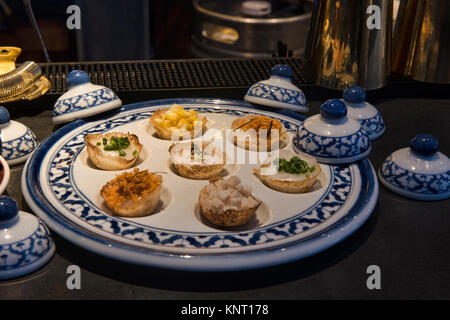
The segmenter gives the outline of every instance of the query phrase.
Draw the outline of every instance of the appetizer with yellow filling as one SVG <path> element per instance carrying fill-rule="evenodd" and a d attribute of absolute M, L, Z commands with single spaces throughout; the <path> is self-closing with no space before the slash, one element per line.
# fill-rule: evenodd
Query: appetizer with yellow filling
<path fill-rule="evenodd" d="M 266 116 L 258 115 L 248 115 L 236 119 L 232 122 L 233 136 L 235 144 L 248 150 L 259 150 L 270 151 L 277 146 L 282 147 L 283 144 L 286 137 L 287 130 L 280 121 Z"/>
<path fill-rule="evenodd" d="M 192 142 L 188 143 L 182 143 L 172 144 L 169 150 L 171 160 L 175 167 L 175 168 L 180 175 L 187 178 L 201 180 L 208 180 L 218 176 L 222 171 L 225 165 L 225 155 L 222 150 L 212 143 L 202 142 Z"/>
<path fill-rule="evenodd" d="M 100 193 L 106 204 L 116 215 L 124 217 L 139 217 L 151 214 L 156 208 L 160 198 L 162 182 L 162 175 L 151 173 L 146 170 L 140 171 L 137 167 L 131 172 L 124 172 L 105 184 L 101 189 Z"/>
<path fill-rule="evenodd" d="M 159 137 L 166 140 L 182 140 L 188 138 L 194 138 L 195 136 L 202 135 L 206 130 L 206 125 L 207 121 L 206 117 L 200 117 L 195 110 L 191 110 L 187 111 L 178 105 L 174 104 L 170 109 L 165 109 L 157 110 L 150 118 L 151 123 L 155 129 L 158 136 Z"/>
<path fill-rule="evenodd" d="M 277 158 L 270 160 L 259 168 L 255 168 L 254 172 L 261 180 L 265 184 L 269 187 L 275 190 L 287 193 L 304 193 L 310 191 L 322 169 L 315 159 L 309 157 L 302 159 L 296 154 L 286 150 L 280 150 Z"/>
<path fill-rule="evenodd" d="M 133 166 L 136 161 L 143 146 L 136 135 L 128 133 L 116 132 L 110 132 L 103 134 L 98 133 L 92 134 L 87 134 L 85 137 L 85 141 L 89 157 L 94 164 L 99 168 L 106 170 L 118 170 L 127 169 Z"/>
<path fill-rule="evenodd" d="M 218 179 L 210 181 L 210 184 L 201 189 L 199 196 L 199 202 L 201 213 L 212 223 L 219 226 L 231 227 L 245 224 L 255 213 L 257 209 L 261 204 L 261 201 L 255 198 L 252 194 L 252 188 L 248 186 L 244 186 L 237 176 L 232 176 L 227 179 Z"/>

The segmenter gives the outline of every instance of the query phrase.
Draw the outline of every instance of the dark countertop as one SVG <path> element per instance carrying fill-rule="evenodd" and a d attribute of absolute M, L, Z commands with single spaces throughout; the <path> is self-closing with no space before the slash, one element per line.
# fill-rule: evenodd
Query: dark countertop
<path fill-rule="evenodd" d="M 20 278 L 0 282 L 0 299 L 240 299 L 274 300 L 282 299 L 450 299 L 450 249 L 450 200 L 427 202 L 416 201 L 400 197 L 380 185 L 379 201 L 368 221 L 352 235 L 333 247 L 309 258 L 279 266 L 248 271 L 221 273 L 207 273 L 171 271 L 132 265 L 102 257 L 80 248 L 54 233 L 57 252 L 48 264 L 34 273 Z M 428 89 L 420 91 L 411 86 L 403 95 L 391 94 L 392 90 L 378 90 L 368 94 L 368 100 L 376 106 L 383 115 L 387 128 L 386 133 L 373 143 L 373 149 L 369 158 L 376 170 L 388 154 L 409 144 L 410 138 L 419 133 L 431 133 L 439 139 L 441 152 L 450 155 L 449 125 L 450 121 L 450 86 L 440 86 L 439 94 L 431 94 Z M 6 104 L 12 118 L 29 126 L 41 141 L 54 131 L 51 121 L 51 108 L 58 96 L 48 94 L 34 101 Z M 241 99 L 247 88 L 216 89 L 205 90 L 122 92 L 118 93 L 124 104 L 153 99 L 181 97 L 211 97 L 233 99 Z M 333 90 L 319 90 L 313 86 L 302 88 L 309 99 L 310 114 L 316 114 L 322 101 L 337 96 Z M 22 210 L 30 211 L 21 194 L 20 181 L 23 165 L 12 167 L 11 179 L 6 192 L 18 201 Z M 367 275 L 366 270 L 369 265 L 378 265 L 381 269 L 381 290 L 369 290 L 366 286 Z M 81 290 L 69 290 L 65 284 L 68 278 L 67 267 L 74 264 L 81 267 Z"/>

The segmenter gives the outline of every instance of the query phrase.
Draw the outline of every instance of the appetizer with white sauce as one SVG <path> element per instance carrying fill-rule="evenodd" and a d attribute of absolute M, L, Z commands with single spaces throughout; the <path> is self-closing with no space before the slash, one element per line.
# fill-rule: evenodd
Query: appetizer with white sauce
<path fill-rule="evenodd" d="M 261 151 L 270 151 L 273 149 L 282 148 L 285 142 L 287 130 L 280 121 L 266 116 L 258 115 L 248 115 L 235 119 L 232 123 L 233 135 L 234 143 L 239 146 L 248 150 Z"/>
<path fill-rule="evenodd" d="M 87 134 L 85 137 L 85 141 L 90 160 L 99 168 L 106 170 L 120 170 L 127 169 L 133 166 L 138 158 L 140 152 L 143 146 L 140 143 L 138 137 L 134 134 L 118 132 L 109 132 L 104 134 L 97 133 L 93 134 Z"/>
<path fill-rule="evenodd" d="M 191 110 L 187 111 L 179 105 L 174 104 L 170 109 L 162 109 L 158 110 L 150 117 L 150 121 L 159 137 L 166 140 L 182 140 L 187 138 L 189 139 L 203 134 L 206 130 L 206 125 L 207 121 L 206 117 L 200 117 L 195 110 Z"/>
<path fill-rule="evenodd" d="M 180 175 L 187 178 L 199 180 L 210 180 L 220 175 L 225 165 L 225 154 L 220 148 L 212 143 L 202 142 L 191 142 L 189 143 L 180 143 L 172 144 L 169 150 L 171 160 L 175 167 L 175 168 Z"/>
<path fill-rule="evenodd" d="M 147 170 L 141 170 L 134 168 L 133 172 L 124 172 L 105 184 L 101 189 L 100 193 L 106 204 L 116 215 L 124 217 L 139 217 L 151 214 L 156 208 L 159 202 L 162 184 L 162 176 L 159 174 L 151 173 Z"/>
<path fill-rule="evenodd" d="M 218 179 L 210 181 L 210 184 L 201 189 L 199 196 L 199 202 L 201 213 L 212 223 L 219 226 L 231 227 L 245 224 L 255 213 L 257 209 L 261 204 L 261 201 L 255 198 L 252 194 L 252 188 L 248 186 L 244 186 L 239 178 L 235 176 L 232 176 L 227 179 Z"/>
<path fill-rule="evenodd" d="M 254 168 L 254 173 L 269 187 L 275 190 L 287 193 L 304 193 L 310 191 L 310 190 L 317 179 L 321 171 L 321 167 L 317 161 L 311 157 L 300 158 L 297 154 L 286 150 L 280 150 L 276 159 L 270 158 L 268 162 L 264 164 L 259 168 Z"/>

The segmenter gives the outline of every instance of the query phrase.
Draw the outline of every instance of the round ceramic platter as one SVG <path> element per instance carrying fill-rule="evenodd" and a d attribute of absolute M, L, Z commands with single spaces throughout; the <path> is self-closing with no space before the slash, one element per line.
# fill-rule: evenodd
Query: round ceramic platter
<path fill-rule="evenodd" d="M 169 108 L 175 103 L 186 109 L 195 109 L 209 120 L 206 135 L 215 128 L 221 130 L 229 127 L 234 119 L 249 114 L 261 114 L 280 120 L 289 131 L 286 148 L 292 150 L 291 139 L 304 117 L 289 111 L 279 114 L 255 109 L 244 101 L 205 99 L 172 99 L 150 101 L 124 106 L 116 112 L 86 120 L 77 120 L 60 129 L 45 140 L 28 160 L 22 176 L 22 188 L 24 196 L 31 209 L 56 233 L 82 247 L 102 255 L 131 263 L 174 269 L 200 271 L 220 271 L 259 268 L 288 262 L 308 256 L 330 247 L 351 234 L 365 222 L 375 206 L 378 196 L 378 185 L 375 172 L 367 159 L 348 165 L 333 166 L 321 164 L 322 172 L 311 192 L 303 194 L 286 194 L 268 188 L 252 173 L 257 164 L 238 163 L 226 165 L 223 176 L 237 175 L 245 185 L 253 187 L 253 195 L 263 201 L 253 218 L 243 226 L 231 228 L 219 228 L 207 222 L 200 213 L 198 202 L 198 193 L 209 181 L 189 180 L 178 175 L 170 162 L 168 149 L 173 142 L 159 139 L 149 121 L 153 112 L 161 108 Z M 123 218 L 112 215 L 99 194 L 101 187 L 122 171 L 106 171 L 97 169 L 89 159 L 84 141 L 86 133 L 120 131 L 137 134 L 144 147 L 135 166 L 141 169 L 163 172 L 163 186 L 160 203 L 154 214 L 140 218 Z"/>

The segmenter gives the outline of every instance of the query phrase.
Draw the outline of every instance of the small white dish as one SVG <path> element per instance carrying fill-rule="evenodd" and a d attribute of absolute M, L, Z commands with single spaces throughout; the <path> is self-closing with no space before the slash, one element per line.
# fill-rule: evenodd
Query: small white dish
<path fill-rule="evenodd" d="M 436 138 L 428 134 L 419 134 L 411 140 L 410 147 L 403 148 L 396 151 L 391 154 L 385 159 L 378 172 L 378 176 L 382 184 L 388 189 L 395 193 L 412 199 L 429 201 L 446 199 L 450 197 L 450 161 L 446 155 L 438 151 L 438 142 Z"/>
<path fill-rule="evenodd" d="M 55 246 L 48 229 L 41 220 L 31 214 L 18 210 L 18 206 L 15 200 L 6 196 L 0 196 L 0 280 L 19 277 L 30 273 L 45 265 L 53 255 L 55 251 Z"/>
<path fill-rule="evenodd" d="M 10 115 L 6 108 L 0 106 L 0 128 L 1 134 L 0 134 L 2 143 L 1 154 L 3 158 L 7 161 L 9 165 L 16 165 L 25 162 L 38 145 L 37 139 L 35 135 L 28 127 L 21 123 L 10 119 Z"/>
<path fill-rule="evenodd" d="M 361 87 L 357 86 L 352 86 L 343 91 L 343 98 L 342 100 L 346 103 L 348 112 L 347 115 L 352 118 L 358 120 L 366 131 L 370 139 L 372 140 L 376 139 L 382 135 L 385 131 L 385 124 L 382 117 L 380 112 L 371 104 L 366 101 L 366 93 Z"/>
<path fill-rule="evenodd" d="M 320 108 L 320 114 L 314 115 L 306 119 L 299 128 L 293 140 L 293 144 L 296 151 L 305 153 L 315 157 L 317 161 L 329 164 L 337 164 L 350 163 L 361 159 L 365 157 L 370 153 L 371 145 L 369 137 L 358 121 L 347 116 L 347 107 L 343 102 L 337 99 L 331 99 L 323 103 Z"/>
<path fill-rule="evenodd" d="M 10 169 L 8 164 L 6 160 L 1 156 L 0 157 L 0 167 L 1 165 L 0 172 L 0 196 L 5 191 L 10 179 Z"/>
<path fill-rule="evenodd" d="M 53 109 L 52 122 L 56 124 L 73 121 L 74 120 L 91 116 L 120 107 L 123 104 L 116 94 L 109 88 L 99 85 L 92 84 L 87 73 L 80 70 L 72 70 L 67 76 L 66 80 L 69 90 L 60 97 L 56 102 Z"/>
<path fill-rule="evenodd" d="M 292 70 L 289 66 L 283 65 L 277 65 L 271 69 L 271 74 L 269 79 L 257 82 L 257 83 L 250 87 L 244 98 L 245 101 L 256 104 L 283 109 L 286 109 L 299 112 L 308 112 L 309 110 L 304 92 L 292 83 Z"/>

